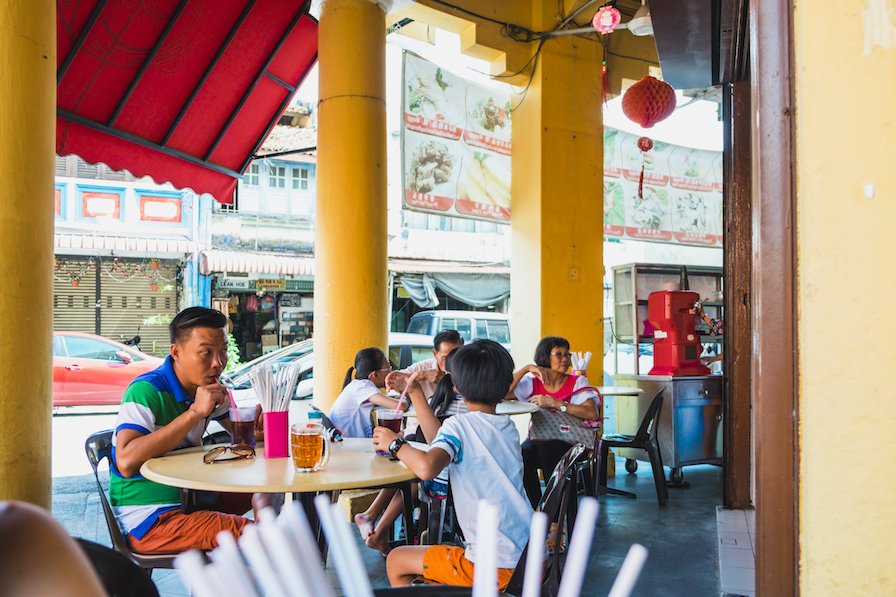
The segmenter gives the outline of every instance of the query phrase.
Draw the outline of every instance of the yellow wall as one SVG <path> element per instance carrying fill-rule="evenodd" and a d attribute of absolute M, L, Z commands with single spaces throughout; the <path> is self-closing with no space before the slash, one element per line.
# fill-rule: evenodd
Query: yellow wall
<path fill-rule="evenodd" d="M 55 32 L 55 3 L 51 0 L 14 0 L 5 2 L 0 12 L 0 89 L 4 90 L 0 112 L 0 178 L 5 186 L 0 202 L 0 272 L 3 282 L 0 300 L 3 321 L 0 333 L 0 432 L 5 449 L 0 450 L 0 500 L 17 499 L 50 508 L 50 451 L 51 403 L 53 213 L 56 37 Z"/>
<path fill-rule="evenodd" d="M 896 328 L 893 305 L 896 294 L 896 167 L 896 0 L 866 0 L 855 3 L 825 3 L 823 11 L 813 3 L 795 3 L 794 32 L 795 53 L 798 317 L 800 408 L 799 518 L 800 586 L 802 595 L 896 595 L 894 492 L 896 488 L 895 386 L 892 374 Z M 873 198 L 865 196 L 865 185 L 873 185 Z"/>

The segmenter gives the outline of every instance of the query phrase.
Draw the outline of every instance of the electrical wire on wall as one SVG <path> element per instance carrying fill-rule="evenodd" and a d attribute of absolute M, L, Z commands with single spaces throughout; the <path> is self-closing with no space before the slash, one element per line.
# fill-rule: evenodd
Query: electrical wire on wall
<path fill-rule="evenodd" d="M 511 113 L 518 109 L 525 99 L 537 69 L 541 53 L 547 40 L 553 37 L 557 37 L 558 32 L 572 25 L 577 29 L 583 27 L 576 23 L 574 19 L 585 10 L 596 4 L 616 6 L 616 0 L 609 2 L 601 2 L 601 0 L 587 0 L 568 15 L 562 18 L 553 29 L 546 31 L 536 31 L 523 26 L 486 16 L 442 0 L 431 0 L 431 2 L 467 16 L 501 26 L 501 34 L 519 43 L 529 43 L 538 41 L 538 45 L 529 60 L 515 72 L 503 75 L 491 75 L 477 71 L 481 74 L 497 79 L 506 79 L 516 77 L 528 68 L 529 74 L 527 82 L 520 94 L 519 102 L 510 109 Z M 585 39 L 590 39 L 592 35 L 599 35 L 596 31 L 580 33 L 576 36 Z M 626 58 L 639 59 L 635 57 L 620 56 Z M 607 52 L 612 55 L 618 55 Z"/>

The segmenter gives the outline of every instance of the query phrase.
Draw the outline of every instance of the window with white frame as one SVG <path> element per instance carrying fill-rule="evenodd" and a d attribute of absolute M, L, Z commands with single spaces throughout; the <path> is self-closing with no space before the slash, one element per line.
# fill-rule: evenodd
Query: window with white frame
<path fill-rule="evenodd" d="M 273 188 L 286 188 L 286 167 L 282 166 L 271 166 L 269 169 L 269 186 Z"/>
<path fill-rule="evenodd" d="M 260 178 L 260 166 L 256 163 L 252 163 L 249 167 L 243 178 L 245 185 L 250 186 L 259 186 Z"/>
<path fill-rule="evenodd" d="M 294 167 L 292 170 L 292 189 L 306 191 L 309 189 L 309 172 L 308 168 L 300 167 Z"/>

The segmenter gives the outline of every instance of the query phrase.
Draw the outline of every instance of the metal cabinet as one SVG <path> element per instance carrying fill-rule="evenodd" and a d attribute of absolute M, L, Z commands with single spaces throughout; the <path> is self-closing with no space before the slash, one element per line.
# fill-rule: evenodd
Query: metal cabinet
<path fill-rule="evenodd" d="M 636 263 L 613 267 L 613 304 L 612 341 L 615 358 L 614 373 L 646 374 L 650 369 L 642 370 L 640 358 L 652 348 L 653 337 L 644 333 L 644 322 L 647 317 L 648 296 L 654 291 L 679 289 L 681 265 Z M 704 303 L 704 310 L 711 318 L 722 319 L 722 304 L 720 294 L 723 289 L 723 273 L 721 267 L 701 266 L 687 266 L 689 289 L 698 293 L 702 299 L 712 299 Z M 711 336 L 703 322 L 698 321 L 697 331 L 701 336 L 701 340 L 714 354 L 721 350 L 723 336 Z M 626 349 L 621 345 L 632 345 L 633 369 L 620 371 L 619 352 Z"/>
<path fill-rule="evenodd" d="M 652 376 L 644 375 L 617 375 L 614 379 L 615 385 L 626 387 L 638 387 L 644 392 L 638 397 L 616 397 L 616 428 L 619 433 L 634 435 L 652 399 L 662 388 L 666 388 L 658 433 L 663 464 L 672 469 L 670 477 L 673 483 L 681 482 L 683 478 L 682 467 L 695 464 L 722 464 L 723 442 L 724 376 L 718 375 L 691 377 Z M 637 467 L 636 460 L 646 460 L 646 455 L 642 450 L 622 449 L 617 453 L 626 459 L 626 467 L 630 470 Z"/>

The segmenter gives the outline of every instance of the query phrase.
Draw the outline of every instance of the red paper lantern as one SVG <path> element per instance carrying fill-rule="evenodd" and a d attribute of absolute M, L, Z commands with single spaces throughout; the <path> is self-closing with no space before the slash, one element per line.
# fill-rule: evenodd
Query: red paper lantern
<path fill-rule="evenodd" d="M 626 90 L 622 100 L 622 110 L 628 118 L 645 128 L 649 128 L 671 115 L 676 106 L 676 98 L 673 88 L 667 83 L 650 76 L 646 76 Z"/>
<path fill-rule="evenodd" d="M 621 15 L 619 10 L 611 6 L 602 6 L 595 14 L 592 21 L 592 25 L 597 32 L 605 35 L 613 32 L 619 24 L 621 20 Z"/>

